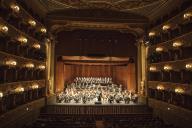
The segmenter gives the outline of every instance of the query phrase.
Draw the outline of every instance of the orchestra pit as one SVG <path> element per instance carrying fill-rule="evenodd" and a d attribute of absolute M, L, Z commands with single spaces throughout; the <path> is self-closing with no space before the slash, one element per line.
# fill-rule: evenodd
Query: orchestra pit
<path fill-rule="evenodd" d="M 192 40 L 192 0 L 0 0 L 0 128 L 192 128 Z"/>

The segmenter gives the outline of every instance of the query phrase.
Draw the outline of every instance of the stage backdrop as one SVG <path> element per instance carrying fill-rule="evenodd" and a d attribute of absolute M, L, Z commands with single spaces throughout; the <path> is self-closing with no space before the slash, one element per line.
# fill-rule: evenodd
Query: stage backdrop
<path fill-rule="evenodd" d="M 89 65 L 75 65 L 77 64 L 72 65 L 68 65 L 61 61 L 57 61 L 59 62 L 56 62 L 56 78 L 55 82 L 56 88 L 56 92 L 62 91 L 64 87 L 64 85 L 68 82 L 72 82 L 74 78 L 78 76 L 81 77 L 112 77 L 115 84 L 116 83 L 121 84 L 126 88 L 129 90 L 136 90 L 136 82 L 135 65 L 134 63 L 130 63 L 127 65 L 120 66 L 104 65 L 93 65 L 95 66 Z"/>

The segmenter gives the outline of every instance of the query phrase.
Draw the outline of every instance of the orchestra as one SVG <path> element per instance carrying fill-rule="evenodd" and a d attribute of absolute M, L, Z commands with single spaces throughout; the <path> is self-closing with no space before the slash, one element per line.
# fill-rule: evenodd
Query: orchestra
<path fill-rule="evenodd" d="M 102 104 L 108 104 L 106 103 L 113 104 L 115 103 L 120 104 L 129 104 L 131 100 L 131 102 L 137 102 L 138 98 L 138 95 L 133 91 L 129 91 L 124 88 L 123 87 L 121 84 L 115 84 L 112 82 L 112 78 L 108 77 L 103 78 L 99 77 L 76 77 L 73 83 L 67 84 L 63 92 L 57 94 L 57 98 L 56 98 L 58 103 L 66 103 L 93 104 L 99 103 Z"/>

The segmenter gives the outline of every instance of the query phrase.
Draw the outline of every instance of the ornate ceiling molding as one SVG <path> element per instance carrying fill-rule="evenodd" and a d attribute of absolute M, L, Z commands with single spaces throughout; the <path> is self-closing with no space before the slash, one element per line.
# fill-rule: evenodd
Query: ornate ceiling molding
<path fill-rule="evenodd" d="M 126 23 L 118 23 L 102 22 L 98 22 L 82 21 L 65 21 L 61 20 L 63 21 L 56 21 L 51 24 L 55 24 L 51 27 L 51 32 L 56 34 L 60 32 L 65 30 L 66 31 L 71 31 L 77 29 L 82 29 L 99 30 L 113 30 L 118 31 L 124 33 L 128 33 L 132 34 L 136 37 L 140 37 L 144 32 L 144 30 L 138 27 L 134 28 L 130 27 L 130 24 Z"/>
<path fill-rule="evenodd" d="M 34 11 L 39 10 L 39 8 L 43 8 L 43 12 L 47 13 L 42 15 L 46 15 L 52 13 L 56 16 L 58 12 L 62 12 L 63 13 L 68 10 L 76 10 L 78 11 L 73 13 L 77 13 L 80 10 L 85 10 L 89 11 L 97 9 L 101 9 L 111 11 L 116 11 L 120 13 L 128 13 L 137 14 L 144 17 L 150 19 L 148 20 L 153 20 L 165 14 L 178 5 L 179 5 L 184 1 L 182 0 L 34 0 L 28 1 L 30 0 L 24 0 L 31 8 L 31 5 L 35 5 L 35 7 L 33 7 Z M 116 20 L 122 20 L 119 22 L 123 22 L 122 18 L 117 17 Z M 42 13 L 41 11 L 37 11 L 37 13 Z M 94 13 L 92 14 L 97 14 L 95 13 Z M 81 17 L 81 15 L 78 16 Z M 108 18 L 107 16 L 106 19 Z"/>
<path fill-rule="evenodd" d="M 136 9 L 151 5 L 155 4 L 159 4 L 164 1 L 168 1 L 166 0 L 45 0 L 38 0 L 41 2 L 45 4 L 49 7 L 47 8 L 51 10 L 58 9 L 93 9 L 97 8 L 108 9 L 112 10 L 125 11 L 133 9 Z"/>
<path fill-rule="evenodd" d="M 163 9 L 164 11 L 167 10 L 167 6 L 168 6 L 169 10 L 172 5 L 177 5 L 182 1 L 180 0 L 37 0 L 43 5 L 44 5 L 48 12 L 53 12 L 57 10 L 72 10 L 91 9 L 102 9 L 121 12 L 138 14 L 143 16 L 151 20 L 154 18 L 157 12 L 159 13 L 159 10 Z M 165 8 L 166 6 L 166 10 Z"/>
<path fill-rule="evenodd" d="M 162 15 L 172 8 L 174 6 L 182 2 L 179 0 L 35 0 L 28 2 L 28 0 L 25 0 L 26 4 L 33 5 L 33 3 L 37 3 L 34 5 L 42 5 L 32 9 L 36 10 L 36 8 L 43 8 L 44 12 L 46 12 L 45 17 L 50 30 L 56 33 L 63 30 L 84 29 L 113 30 L 131 32 L 138 36 L 142 35 L 143 31 L 150 20 L 155 19 L 158 15 Z"/>
<path fill-rule="evenodd" d="M 98 21 L 105 22 L 103 21 L 112 22 L 131 23 L 147 23 L 148 21 L 149 20 L 145 17 L 141 15 L 128 12 L 123 12 L 111 10 L 101 9 L 87 9 L 75 10 L 67 9 L 65 10 L 58 10 L 52 11 L 47 14 L 47 18 L 50 19 L 60 19 L 79 20 L 96 21 Z"/>

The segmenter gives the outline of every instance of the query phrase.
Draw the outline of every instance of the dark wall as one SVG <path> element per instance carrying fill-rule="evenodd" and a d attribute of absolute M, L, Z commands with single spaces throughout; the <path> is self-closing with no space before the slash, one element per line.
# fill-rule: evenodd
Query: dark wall
<path fill-rule="evenodd" d="M 135 46 L 136 39 L 132 34 L 122 33 L 115 31 L 106 31 L 86 30 L 77 30 L 73 31 L 63 31 L 59 33 L 58 34 L 58 39 L 57 37 L 58 42 L 56 45 L 56 55 L 76 56 L 115 56 L 122 57 L 120 56 L 132 57 L 136 57 L 137 49 L 136 44 Z"/>
<path fill-rule="evenodd" d="M 192 111 L 176 106 L 170 104 L 157 100 L 150 98 L 148 100 L 149 107 L 153 108 L 154 117 L 155 116 L 157 116 L 164 120 L 165 122 L 169 124 L 173 124 L 181 128 L 192 128 L 192 122 L 191 124 L 192 115 Z"/>
<path fill-rule="evenodd" d="M 6 113 L 1 116 L 0 117 L 0 128 L 23 128 L 24 126 L 32 124 L 38 117 L 40 113 L 41 107 L 42 109 L 45 105 L 45 98 L 41 98 L 41 99 L 36 100 L 27 104 L 22 105 Z"/>

